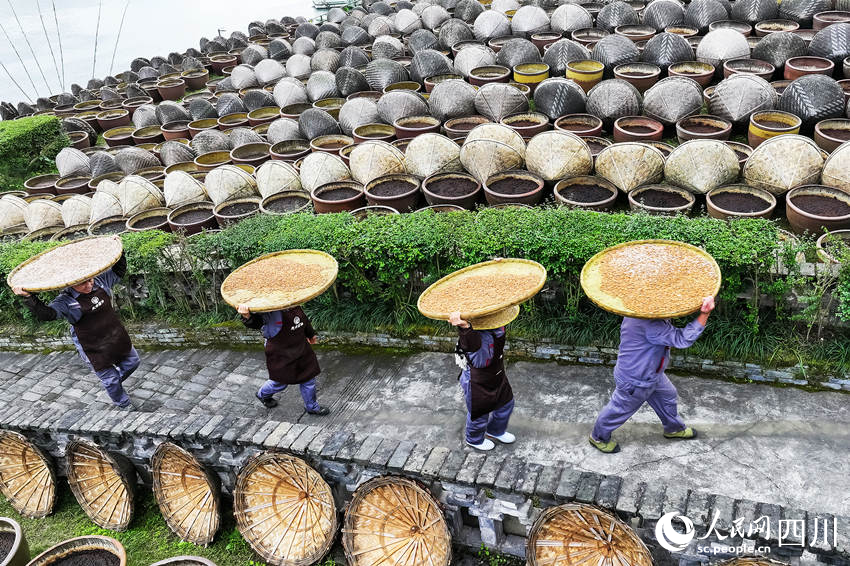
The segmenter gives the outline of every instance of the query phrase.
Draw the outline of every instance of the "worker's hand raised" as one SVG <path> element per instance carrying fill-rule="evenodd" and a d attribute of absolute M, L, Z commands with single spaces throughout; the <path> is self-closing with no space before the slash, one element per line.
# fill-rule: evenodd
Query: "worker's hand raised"
<path fill-rule="evenodd" d="M 714 297 L 704 297 L 701 307 L 700 312 L 707 314 L 713 311 L 715 307 L 715 302 Z"/>
<path fill-rule="evenodd" d="M 308 343 L 312 345 L 314 345 L 318 343 L 318 336 L 314 336 L 312 337 L 307 339 Z"/>
<path fill-rule="evenodd" d="M 23 297 L 29 297 L 31 293 L 29 293 L 22 288 L 20 287 L 13 287 L 12 290 L 14 294 Z"/>
<path fill-rule="evenodd" d="M 251 314 L 250 312 L 250 308 L 246 305 L 245 304 L 241 304 L 237 306 L 237 312 L 245 318 L 249 318 Z"/>
<path fill-rule="evenodd" d="M 461 312 L 452 312 L 449 317 L 449 322 L 454 326 L 463 328 L 467 328 L 470 326 L 469 323 L 461 318 Z"/>

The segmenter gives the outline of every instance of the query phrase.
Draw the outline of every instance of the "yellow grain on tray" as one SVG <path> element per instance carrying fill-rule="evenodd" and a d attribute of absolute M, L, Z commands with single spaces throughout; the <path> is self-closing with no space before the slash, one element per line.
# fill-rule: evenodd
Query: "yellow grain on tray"
<path fill-rule="evenodd" d="M 606 294 L 620 298 L 627 309 L 647 315 L 686 311 L 700 304 L 703 298 L 714 293 L 717 277 L 713 261 L 686 248 L 661 244 L 646 243 L 617 249 L 607 253 L 600 263 L 601 284 L 600 289 Z"/>
<path fill-rule="evenodd" d="M 487 308 L 491 305 L 516 302 L 524 299 L 530 289 L 535 289 L 540 283 L 540 275 L 516 275 L 508 273 L 496 273 L 485 276 L 472 276 L 460 278 L 455 281 L 449 281 L 435 289 L 423 298 L 420 307 L 426 311 L 451 312 L 458 311 L 462 313 Z"/>
<path fill-rule="evenodd" d="M 248 301 L 259 296 L 270 301 L 279 298 L 284 300 L 299 291 L 321 286 L 328 280 L 324 274 L 322 266 L 315 264 L 305 264 L 287 259 L 283 256 L 276 256 L 245 266 L 232 274 L 226 281 L 222 290 L 227 293 L 235 299 Z"/>
<path fill-rule="evenodd" d="M 11 274 L 9 284 L 12 286 L 34 291 L 57 289 L 81 282 L 106 270 L 117 260 L 121 253 L 122 247 L 121 241 L 109 237 L 84 239 L 54 248 L 34 258 L 29 262 L 21 265 L 19 269 Z"/>

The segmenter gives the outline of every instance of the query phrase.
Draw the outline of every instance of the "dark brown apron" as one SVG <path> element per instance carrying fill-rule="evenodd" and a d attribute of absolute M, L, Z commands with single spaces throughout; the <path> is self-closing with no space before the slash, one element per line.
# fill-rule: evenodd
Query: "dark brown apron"
<path fill-rule="evenodd" d="M 473 420 L 479 418 L 504 406 L 513 399 L 513 394 L 504 369 L 504 348 L 507 336 L 503 334 L 500 338 L 494 336 L 493 357 L 490 365 L 484 368 L 477 368 L 470 366 L 470 413 Z"/>
<path fill-rule="evenodd" d="M 110 295 L 101 287 L 88 294 L 80 294 L 77 299 L 82 311 L 81 319 L 73 326 L 79 342 L 95 371 L 100 371 L 116 365 L 130 353 L 132 346 L 130 338 L 113 307 Z"/>
<path fill-rule="evenodd" d="M 304 383 L 319 375 L 320 370 L 317 358 L 307 339 L 305 331 L 306 323 L 306 316 L 300 307 L 282 312 L 282 324 L 279 333 L 266 341 L 265 349 L 267 365 L 270 379 L 276 382 L 291 385 Z"/>

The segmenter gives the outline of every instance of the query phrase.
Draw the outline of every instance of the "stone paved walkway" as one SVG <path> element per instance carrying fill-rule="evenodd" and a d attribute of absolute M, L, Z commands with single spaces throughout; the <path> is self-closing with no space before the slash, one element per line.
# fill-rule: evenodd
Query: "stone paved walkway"
<path fill-rule="evenodd" d="M 686 443 L 663 440 L 656 416 L 646 407 L 615 435 L 624 448 L 619 455 L 602 455 L 587 444 L 586 437 L 598 410 L 605 404 L 613 386 L 610 368 L 519 362 L 507 367 L 518 404 L 510 425 L 520 440 L 513 446 L 496 448 L 532 462 L 565 461 L 578 470 L 632 477 L 639 481 L 673 483 L 725 495 L 850 516 L 850 491 L 845 486 L 850 469 L 850 396 L 840 393 L 811 393 L 799 389 L 737 384 L 703 378 L 670 376 L 681 392 L 680 413 L 701 432 L 700 439 Z M 253 398 L 266 373 L 261 351 L 182 350 L 142 352 L 142 366 L 125 384 L 141 411 L 183 412 L 251 417 L 268 416 L 277 420 L 346 428 L 399 439 L 428 440 L 435 445 L 454 446 L 461 441 L 465 415 L 455 367 L 450 355 L 434 353 L 410 355 L 349 355 L 336 351 L 321 351 L 319 356 L 324 372 L 320 378 L 319 401 L 333 412 L 325 418 L 305 414 L 297 390 L 284 392 L 278 408 L 268 411 Z M 96 379 L 74 353 L 28 354 L 0 352 L 0 400 L 31 401 L 54 410 L 109 407 L 109 401 Z"/>

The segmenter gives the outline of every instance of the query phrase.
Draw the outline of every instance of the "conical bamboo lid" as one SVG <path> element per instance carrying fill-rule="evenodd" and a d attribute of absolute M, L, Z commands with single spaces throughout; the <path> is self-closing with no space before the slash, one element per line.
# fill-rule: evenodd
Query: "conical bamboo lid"
<path fill-rule="evenodd" d="M 234 491 L 234 512 L 240 533 L 263 559 L 276 566 L 306 566 L 316 563 L 329 551 L 336 533 L 337 525 L 336 508 L 330 488 L 318 472 L 301 459 L 282 453 L 266 452 L 250 459 L 239 473 Z"/>
<path fill-rule="evenodd" d="M 529 566 L 572 566 L 582 564 L 592 564 L 596 566 L 652 566 L 652 558 L 646 546 L 632 529 L 610 514 L 588 505 L 567 504 L 556 507 L 550 507 L 541 514 L 530 530 L 526 553 Z"/>
<path fill-rule="evenodd" d="M 92 443 L 82 440 L 77 440 L 70 443 L 66 450 L 66 470 L 69 484 L 76 499 L 91 520 L 102 528 L 118 531 L 126 530 L 132 520 L 134 509 L 135 470 L 129 462 L 121 456 L 108 453 Z"/>
<path fill-rule="evenodd" d="M 152 458 L 152 468 L 153 490 L 162 514 L 172 531 L 183 540 L 204 546 L 212 542 L 220 524 L 220 510 L 219 506 L 220 486 L 217 476 L 207 471 L 191 453 L 170 442 L 164 442 L 158 446 Z"/>
<path fill-rule="evenodd" d="M 52 513 L 56 502 L 56 477 L 51 461 L 42 451 L 31 443 L 21 434 L 8 431 L 0 431 L 0 491 L 20 514 L 29 518 L 42 518 Z"/>
<path fill-rule="evenodd" d="M 405 478 L 385 476 L 369 480 L 358 488 L 346 512 L 343 531 L 343 545 L 349 566 L 421 566 L 446 566 L 451 563 L 451 536 L 438 503 L 428 492 L 413 481 Z"/>

